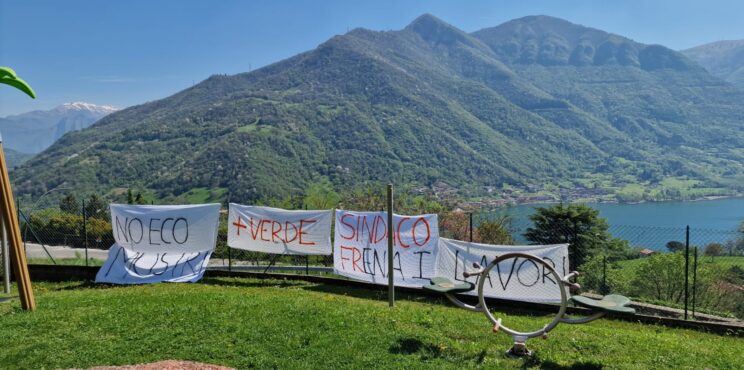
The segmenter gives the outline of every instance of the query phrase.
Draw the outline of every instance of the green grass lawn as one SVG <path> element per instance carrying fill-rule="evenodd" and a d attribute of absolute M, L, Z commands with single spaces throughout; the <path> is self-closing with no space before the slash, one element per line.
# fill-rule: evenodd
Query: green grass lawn
<path fill-rule="evenodd" d="M 297 281 L 226 278 L 209 278 L 198 284 L 161 284 L 141 286 L 96 286 L 83 282 L 35 284 L 38 310 L 32 314 L 21 311 L 17 300 L 0 304 L 0 368 L 60 368 L 131 364 L 170 359 L 190 360 L 243 368 L 491 368 L 518 368 L 526 365 L 547 368 L 707 368 L 721 369 L 741 367 L 744 342 L 741 338 L 611 320 L 602 320 L 583 325 L 559 325 L 546 340 L 531 340 L 529 344 L 539 354 L 529 362 L 506 358 L 502 353 L 510 347 L 510 338 L 503 334 L 493 334 L 484 316 L 447 305 L 440 300 L 413 296 L 400 298 L 393 309 L 389 308 L 383 292 Z M 502 313 L 505 324 L 524 329 L 544 324 L 546 317 Z"/>

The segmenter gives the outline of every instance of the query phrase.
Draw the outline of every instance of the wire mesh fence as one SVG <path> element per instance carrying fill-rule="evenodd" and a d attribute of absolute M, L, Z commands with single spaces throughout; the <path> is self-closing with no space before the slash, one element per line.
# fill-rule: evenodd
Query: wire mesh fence
<path fill-rule="evenodd" d="M 440 235 L 448 238 L 494 244 L 522 245 L 568 243 L 570 268 L 581 272 L 580 283 L 586 291 L 602 294 L 613 293 L 626 295 L 637 301 L 677 308 L 689 316 L 712 315 L 734 319 L 744 319 L 744 234 L 737 230 L 716 230 L 691 227 L 661 227 L 599 224 L 577 220 L 554 222 L 542 222 L 534 220 L 511 220 L 490 212 L 447 212 L 439 215 Z M 31 207 L 18 207 L 22 234 L 30 264 L 52 264 L 101 265 L 106 258 L 108 249 L 114 242 L 106 204 L 95 199 L 62 203 L 56 208 L 35 209 Z M 280 272 L 294 274 L 331 274 L 333 270 L 333 256 L 303 256 L 280 255 L 227 248 L 227 211 L 222 211 L 217 245 L 208 267 L 235 271 Z"/>

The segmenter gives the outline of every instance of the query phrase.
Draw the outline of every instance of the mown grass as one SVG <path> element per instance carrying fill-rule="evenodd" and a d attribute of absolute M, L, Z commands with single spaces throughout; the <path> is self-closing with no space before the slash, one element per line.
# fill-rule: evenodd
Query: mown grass
<path fill-rule="evenodd" d="M 388 308 L 384 293 L 378 291 L 296 281 L 225 278 L 209 278 L 198 284 L 161 284 L 141 286 L 98 286 L 82 282 L 58 283 L 35 283 L 39 310 L 33 313 L 22 312 L 17 301 L 0 303 L 0 368 L 61 368 L 142 363 L 168 359 L 192 360 L 241 368 L 516 368 L 524 366 L 550 368 L 735 368 L 741 365 L 742 339 L 687 330 L 602 319 L 585 325 L 559 325 L 548 340 L 533 340 L 529 343 L 538 355 L 529 361 L 506 358 L 503 353 L 510 345 L 510 338 L 502 334 L 493 334 L 483 315 L 458 309 L 435 299 L 412 296 L 400 297 L 395 308 Z M 502 312 L 505 324 L 525 329 L 545 324 L 545 317 Z"/>

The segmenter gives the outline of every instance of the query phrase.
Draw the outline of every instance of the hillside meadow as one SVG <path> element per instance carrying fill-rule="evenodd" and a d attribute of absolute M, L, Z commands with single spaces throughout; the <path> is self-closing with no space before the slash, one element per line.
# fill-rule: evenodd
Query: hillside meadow
<path fill-rule="evenodd" d="M 0 368 L 85 368 L 98 365 L 123 365 L 170 359 L 190 360 L 241 368 L 514 368 L 529 367 L 552 368 L 609 368 L 626 369 L 649 368 L 735 368 L 741 364 L 741 338 L 606 319 L 583 325 L 559 325 L 546 340 L 532 340 L 529 344 L 538 354 L 529 360 L 509 359 L 502 354 L 512 344 L 506 335 L 494 335 L 484 316 L 447 305 L 444 300 L 399 294 L 395 308 L 389 308 L 384 294 L 379 291 L 296 281 L 237 278 L 207 278 L 196 284 L 163 284 L 140 286 L 100 286 L 85 282 L 35 283 L 39 310 L 33 313 L 22 312 L 16 299 L 0 304 Z M 543 325 L 547 317 L 508 312 L 499 314 L 509 325 L 523 330 Z"/>

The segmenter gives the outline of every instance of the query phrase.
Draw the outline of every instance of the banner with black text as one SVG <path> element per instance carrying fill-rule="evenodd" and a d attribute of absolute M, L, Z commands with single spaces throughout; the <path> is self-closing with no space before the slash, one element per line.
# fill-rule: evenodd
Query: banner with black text
<path fill-rule="evenodd" d="M 484 268 L 497 257 L 507 253 L 518 252 L 533 255 L 545 261 L 553 267 L 562 278 L 568 273 L 568 244 L 546 245 L 493 245 L 465 242 L 440 237 L 437 265 L 437 274 L 453 281 L 469 281 L 478 285 L 478 276 L 464 278 L 463 271 L 474 271 L 473 263 L 477 263 Z M 484 296 L 511 300 L 546 303 L 560 303 L 560 291 L 554 277 L 549 273 L 549 269 L 534 261 L 522 258 L 511 258 L 500 262 L 490 273 L 484 286 Z M 465 294 L 477 295 L 477 289 Z"/>
<path fill-rule="evenodd" d="M 113 204 L 110 206 L 115 244 L 110 248 L 108 258 L 96 276 L 96 283 L 137 284 L 163 282 L 196 282 L 202 277 L 216 244 L 220 204 L 172 206 L 138 206 Z"/>

